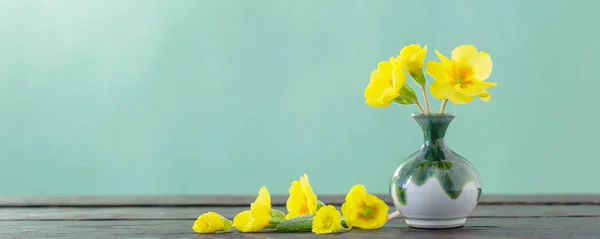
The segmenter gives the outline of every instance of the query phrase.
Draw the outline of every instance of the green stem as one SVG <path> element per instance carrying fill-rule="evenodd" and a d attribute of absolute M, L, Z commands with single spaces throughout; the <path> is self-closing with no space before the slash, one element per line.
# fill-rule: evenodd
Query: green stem
<path fill-rule="evenodd" d="M 440 110 L 440 114 L 443 114 L 445 111 L 448 101 L 448 99 L 446 99 L 442 101 L 441 109 Z"/>
<path fill-rule="evenodd" d="M 421 104 L 420 104 L 418 100 L 417 99 L 416 104 L 420 110 L 420 111 L 423 115 L 425 113 L 423 108 Z"/>

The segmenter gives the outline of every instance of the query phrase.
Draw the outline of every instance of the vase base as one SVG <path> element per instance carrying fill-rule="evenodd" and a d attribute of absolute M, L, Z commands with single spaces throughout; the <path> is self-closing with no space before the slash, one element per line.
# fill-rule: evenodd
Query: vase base
<path fill-rule="evenodd" d="M 406 218 L 405 220 L 408 226 L 410 227 L 424 229 L 444 229 L 455 228 L 460 227 L 464 225 L 466 221 L 466 218 L 450 219 L 414 219 Z"/>

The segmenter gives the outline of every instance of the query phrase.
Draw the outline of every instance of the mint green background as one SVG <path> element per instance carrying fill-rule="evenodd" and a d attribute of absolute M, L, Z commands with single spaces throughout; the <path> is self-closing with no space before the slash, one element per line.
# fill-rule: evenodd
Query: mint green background
<path fill-rule="evenodd" d="M 285 194 L 291 182 L 307 172 L 317 194 L 342 194 L 359 182 L 375 193 L 387 193 L 389 180 L 400 160 L 420 147 L 421 137 L 417 124 L 409 117 L 417 107 L 371 108 L 364 104 L 363 91 L 376 64 L 398 53 L 402 46 L 413 43 L 429 44 L 429 60 L 435 60 L 434 48 L 447 55 L 459 44 L 473 44 L 491 55 L 495 64 L 491 80 L 499 85 L 491 102 L 447 107 L 458 115 L 448 132 L 448 144 L 474 164 L 482 176 L 484 193 L 600 193 L 600 162 L 594 150 L 598 148 L 600 108 L 594 105 L 600 83 L 598 76 L 600 61 L 600 17 L 595 16 L 600 2 L 590 1 L 497 0 L 491 1 L 385 1 L 317 0 L 289 1 L 129 0 L 33 1 L 7 0 L 0 2 L 0 190 L 1 196 L 99 194 L 255 194 L 264 183 L 273 194 Z M 440 102 L 434 99 L 431 106 L 437 111 Z"/>

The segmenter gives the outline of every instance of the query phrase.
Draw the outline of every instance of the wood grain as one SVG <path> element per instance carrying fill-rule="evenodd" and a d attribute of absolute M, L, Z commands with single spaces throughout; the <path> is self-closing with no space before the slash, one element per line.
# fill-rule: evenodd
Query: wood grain
<path fill-rule="evenodd" d="M 233 233 L 206 235 L 195 235 L 191 229 L 194 220 L 204 212 L 215 211 L 229 218 L 246 209 L 256 196 L 162 196 L 156 197 L 110 196 L 84 196 L 82 197 L 49 197 L 0 199 L 0 238 L 241 238 L 315 238 L 315 234 L 309 233 L 284 234 L 280 233 L 257 233 L 247 234 Z M 369 231 L 353 230 L 347 233 L 328 236 L 339 238 L 476 238 L 484 239 L 497 238 L 600 238 L 600 195 L 546 195 L 524 196 L 497 195 L 484 196 L 464 227 L 448 230 L 424 230 L 407 228 L 402 218 L 390 220 L 384 228 Z M 319 196 L 325 203 L 339 206 L 345 200 L 343 195 Z M 284 209 L 286 196 L 274 196 L 273 203 L 275 208 Z M 385 201 L 390 201 L 386 195 L 380 195 Z"/>
<path fill-rule="evenodd" d="M 329 235 L 325 238 L 420 238 L 471 239 L 513 238 L 576 239 L 598 239 L 600 232 L 600 217 L 583 217 L 581 218 L 475 218 L 469 219 L 466 225 L 460 228 L 447 230 L 426 230 L 407 228 L 402 220 L 392 220 L 384 227 L 376 230 L 364 231 L 356 229 L 346 233 L 334 235 Z M 197 235 L 191 230 L 192 220 L 144 221 L 136 221 L 117 220 L 113 221 L 12 221 L 0 222 L 1 233 L 0 238 L 162 238 L 166 239 L 175 238 L 288 238 L 316 238 L 313 233 L 295 233 L 291 234 L 277 233 L 256 233 L 242 234 L 235 232 L 222 234 L 204 235 Z"/>
<path fill-rule="evenodd" d="M 4 221 L 17 220 L 194 220 L 203 213 L 210 211 L 215 211 L 228 218 L 232 218 L 239 212 L 247 209 L 247 207 L 168 207 L 164 208 L 158 207 L 143 208 L 145 207 L 85 208 L 78 207 L 74 208 L 60 207 L 62 208 L 4 208 L 0 209 L 0 220 Z M 545 205 L 508 205 L 504 206 L 494 205 L 481 205 L 476 208 L 470 217 L 477 218 L 513 218 L 536 217 L 600 217 L 600 206 L 590 205 L 549 206 Z M 275 208 L 285 211 L 285 207 L 277 206 Z M 389 210 L 394 210 L 392 206 Z"/>
<path fill-rule="evenodd" d="M 0 198 L 0 207 L 80 207 L 108 207 L 125 206 L 152 207 L 156 206 L 165 207 L 192 206 L 244 206 L 255 199 L 256 195 L 249 195 L 245 196 L 241 195 L 225 195 L 223 196 L 80 196 L 58 197 L 22 197 Z M 600 195 L 487 195 L 483 194 L 479 205 L 488 205 L 509 204 L 513 205 L 520 204 L 577 205 L 600 205 Z M 345 195 L 319 195 L 319 199 L 327 204 L 340 205 L 344 202 Z M 287 196 L 280 195 L 278 196 L 272 196 L 272 204 L 282 206 L 286 204 Z M 377 195 L 389 204 L 391 204 L 391 197 L 385 195 Z"/>

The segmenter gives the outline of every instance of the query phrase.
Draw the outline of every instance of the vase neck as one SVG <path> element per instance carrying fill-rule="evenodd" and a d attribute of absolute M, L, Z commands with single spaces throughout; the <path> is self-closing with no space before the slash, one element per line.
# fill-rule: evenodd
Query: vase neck
<path fill-rule="evenodd" d="M 444 138 L 448 127 L 450 123 L 453 119 L 455 115 L 443 114 L 433 114 L 431 115 L 414 115 L 413 117 L 417 122 L 421 128 L 424 136 L 424 141 L 423 145 L 426 147 L 432 147 L 437 146 L 443 148 L 447 147 Z"/>

